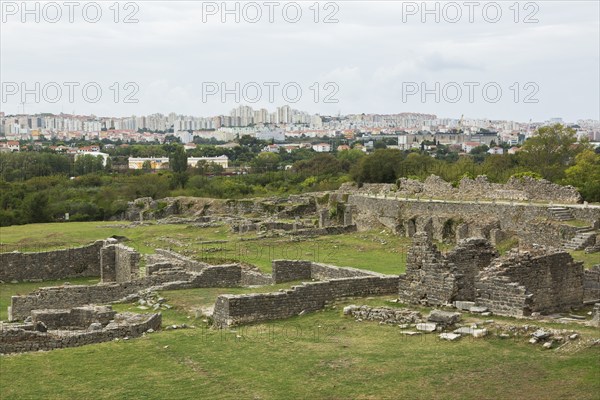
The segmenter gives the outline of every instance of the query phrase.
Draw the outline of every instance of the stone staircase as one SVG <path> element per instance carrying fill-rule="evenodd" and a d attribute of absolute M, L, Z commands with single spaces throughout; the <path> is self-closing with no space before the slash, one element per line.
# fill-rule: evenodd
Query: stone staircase
<path fill-rule="evenodd" d="M 552 218 L 559 221 L 564 221 L 573 220 L 574 218 L 572 212 L 569 208 L 565 207 L 549 207 L 548 210 Z"/>
<path fill-rule="evenodd" d="M 596 234 L 595 230 L 591 227 L 579 229 L 576 234 L 572 239 L 568 241 L 563 244 L 563 248 L 570 250 L 582 250 L 589 246 L 593 246 L 596 241 Z"/>

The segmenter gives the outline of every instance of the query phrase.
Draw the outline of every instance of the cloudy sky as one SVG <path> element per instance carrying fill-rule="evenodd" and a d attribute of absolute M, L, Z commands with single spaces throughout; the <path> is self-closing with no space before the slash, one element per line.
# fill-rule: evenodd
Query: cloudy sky
<path fill-rule="evenodd" d="M 376 1 L 294 2 L 253 3 L 227 2 L 227 14 L 222 2 L 178 1 L 140 1 L 119 3 L 117 18 L 113 1 L 90 3 L 80 2 L 72 11 L 62 3 L 29 2 L 31 14 L 24 13 L 20 2 L 3 1 L 0 39 L 1 109 L 6 113 L 58 112 L 118 116 L 171 112 L 199 116 L 226 114 L 240 103 L 270 109 L 288 103 L 295 108 L 322 114 L 424 112 L 452 118 L 464 117 L 543 121 L 557 116 L 571 122 L 580 119 L 600 119 L 600 11 L 598 1 L 547 1 L 525 2 L 476 2 L 472 7 L 464 2 L 428 2 L 425 10 L 420 2 Z M 22 105 L 23 89 L 31 90 Z"/>

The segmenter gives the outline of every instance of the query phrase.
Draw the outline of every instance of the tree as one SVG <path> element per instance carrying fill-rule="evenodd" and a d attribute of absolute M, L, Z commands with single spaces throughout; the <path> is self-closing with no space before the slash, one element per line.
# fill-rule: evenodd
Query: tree
<path fill-rule="evenodd" d="M 169 159 L 169 163 L 172 171 L 176 173 L 181 173 L 187 171 L 187 154 L 182 146 L 177 146 Z"/>
<path fill-rule="evenodd" d="M 378 149 L 370 155 L 363 158 L 351 170 L 351 174 L 354 180 L 358 183 L 368 182 L 373 183 L 393 183 L 398 176 L 397 171 L 402 160 L 402 154 L 399 150 L 393 149 Z"/>
<path fill-rule="evenodd" d="M 147 173 L 152 171 L 152 165 L 150 160 L 147 160 L 143 162 L 141 170 Z"/>
<path fill-rule="evenodd" d="M 187 170 L 188 166 L 187 161 L 187 155 L 183 146 L 176 146 L 172 154 L 169 159 L 169 164 L 171 169 L 174 173 L 173 176 L 175 185 L 183 188 L 188 178 Z"/>
<path fill-rule="evenodd" d="M 26 198 L 24 204 L 24 210 L 26 214 L 26 217 L 29 223 L 36 223 L 47 222 L 49 221 L 48 204 L 49 199 L 47 194 L 43 192 L 36 192 Z"/>
<path fill-rule="evenodd" d="M 76 175 L 83 175 L 95 172 L 102 171 L 104 167 L 103 164 L 103 160 L 102 156 L 94 156 L 90 154 L 86 154 L 79 157 L 75 160 L 74 167 Z"/>
<path fill-rule="evenodd" d="M 575 163 L 565 171 L 566 178 L 565 183 L 575 186 L 580 192 L 584 200 L 592 202 L 600 202 L 600 154 L 596 154 L 593 150 L 587 149 L 576 156 Z"/>
<path fill-rule="evenodd" d="M 526 140 L 520 152 L 518 153 L 522 163 L 531 170 L 539 173 L 544 178 L 555 182 L 564 177 L 565 171 L 574 161 L 577 154 L 587 148 L 587 144 L 575 145 L 577 140 L 575 131 L 560 124 L 556 124 L 551 126 L 540 127 L 535 135 Z"/>
<path fill-rule="evenodd" d="M 272 171 L 277 170 L 281 158 L 278 154 L 274 153 L 266 152 L 262 152 L 252 161 L 251 165 L 255 172 L 261 172 Z"/>
<path fill-rule="evenodd" d="M 321 153 L 308 160 L 301 160 L 293 164 L 293 171 L 303 174 L 315 176 L 326 175 L 334 175 L 340 173 L 342 170 L 341 163 L 331 154 Z"/>

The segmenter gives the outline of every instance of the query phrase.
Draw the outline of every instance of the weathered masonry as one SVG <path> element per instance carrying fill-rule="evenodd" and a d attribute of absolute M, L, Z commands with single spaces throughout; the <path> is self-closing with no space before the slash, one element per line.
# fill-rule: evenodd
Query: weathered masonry
<path fill-rule="evenodd" d="M 435 240 L 455 241 L 472 237 L 486 238 L 494 242 L 507 235 L 516 235 L 524 243 L 558 247 L 576 237 L 583 229 L 563 223 L 556 217 L 554 209 L 546 205 L 521 203 L 513 204 L 506 203 L 460 202 L 445 200 L 420 201 L 415 199 L 408 199 L 392 194 L 386 198 L 374 197 L 362 194 L 346 194 L 347 202 L 353 209 L 353 221 L 359 230 L 379 229 L 383 226 L 400 235 L 411 237 L 418 231 L 428 232 Z M 588 223 L 590 232 L 600 228 L 600 207 L 576 205 L 577 206 L 563 207 L 569 218 Z M 343 196 L 338 194 L 338 200 Z"/>
<path fill-rule="evenodd" d="M 4 324 L 0 330 L 0 354 L 45 350 L 78 346 L 109 341 L 118 338 L 131 338 L 140 336 L 146 332 L 160 329 L 161 319 L 161 314 L 115 313 L 110 306 L 87 306 L 70 309 L 51 309 L 37 310 L 32 313 L 32 321 L 27 323 L 13 324 Z"/>
<path fill-rule="evenodd" d="M 222 327 L 254 322 L 287 318 L 303 313 L 322 309 L 327 302 L 341 297 L 379 295 L 397 293 L 398 277 L 349 268 L 345 268 L 305 261 L 294 261 L 278 260 L 273 262 L 273 277 L 275 282 L 282 282 L 303 279 L 322 279 L 322 281 L 304 283 L 282 292 L 239 295 L 220 295 L 217 299 L 214 306 L 213 319 L 215 326 Z"/>
<path fill-rule="evenodd" d="M 498 314 L 518 316 L 527 316 L 534 312 L 545 313 L 568 311 L 581 306 L 583 302 L 584 272 L 583 263 L 574 261 L 568 253 L 546 248 L 534 248 L 529 251 L 519 252 L 515 251 L 495 260 L 478 275 L 476 283 L 477 295 L 475 300 L 477 304 L 488 308 Z"/>
<path fill-rule="evenodd" d="M 399 279 L 399 298 L 414 303 L 422 303 L 436 305 L 450 304 L 454 301 L 475 299 L 475 279 L 478 273 L 486 267 L 498 255 L 496 251 L 486 240 L 473 238 L 461 241 L 453 251 L 444 257 L 431 241 L 426 233 L 418 232 L 413 238 L 413 244 L 408 251 L 406 273 L 401 275 Z"/>
<path fill-rule="evenodd" d="M 100 240 L 89 245 L 59 250 L 39 252 L 20 252 L 0 253 L 0 281 L 8 282 L 13 281 L 53 280 L 77 277 L 100 277 L 100 250 L 107 242 Z"/>
<path fill-rule="evenodd" d="M 31 315 L 32 310 L 51 308 L 52 309 L 66 309 L 91 304 L 104 304 L 118 301 L 130 295 L 135 294 L 144 289 L 152 288 L 168 290 L 207 287 L 230 287 L 241 286 L 242 272 L 240 265 L 233 264 L 208 267 L 201 272 L 192 272 L 177 268 L 167 268 L 160 270 L 149 276 L 127 282 L 113 283 L 102 283 L 95 285 L 72 285 L 41 288 L 27 295 L 12 296 L 9 311 L 9 321 L 22 320 Z"/>
<path fill-rule="evenodd" d="M 589 278 L 584 278 L 583 263 L 574 261 L 567 252 L 538 245 L 526 251 L 512 251 L 501 257 L 497 257 L 496 251 L 486 240 L 474 238 L 460 241 L 455 249 L 444 256 L 431 241 L 426 233 L 420 232 L 414 235 L 413 244 L 408 254 L 406 273 L 399 276 L 399 297 L 402 301 L 434 305 L 449 305 L 457 301 L 470 301 L 499 315 L 527 316 L 534 312 L 546 313 L 567 311 L 582 306 L 584 298 L 584 282 L 591 281 L 588 285 L 593 291 L 593 272 L 588 273 Z"/>

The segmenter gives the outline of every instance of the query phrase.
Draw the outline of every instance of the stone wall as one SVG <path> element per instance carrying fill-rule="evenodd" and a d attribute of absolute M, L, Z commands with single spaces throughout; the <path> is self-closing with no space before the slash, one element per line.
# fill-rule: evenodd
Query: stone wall
<path fill-rule="evenodd" d="M 345 278 L 367 276 L 379 276 L 383 277 L 384 275 L 380 274 L 370 271 L 347 267 L 340 267 L 332 265 L 319 263 L 311 263 L 311 278 L 314 279 L 321 280 Z"/>
<path fill-rule="evenodd" d="M 27 295 L 12 296 L 9 311 L 9 320 L 22 320 L 31 314 L 31 310 L 48 308 L 57 309 L 67 309 L 88 304 L 104 304 L 114 302 L 145 289 L 158 286 L 168 287 L 168 289 L 176 289 L 206 287 L 236 287 L 241 285 L 241 267 L 235 263 L 231 265 L 213 266 L 205 268 L 202 272 L 196 273 L 183 270 L 174 270 L 166 272 L 160 272 L 134 281 L 117 283 L 103 283 L 96 285 L 73 285 L 41 288 Z"/>
<path fill-rule="evenodd" d="M 213 317 L 215 326 L 220 327 L 277 319 L 288 318 L 304 312 L 316 311 L 323 308 L 326 303 L 340 297 L 380 295 L 396 293 L 398 281 L 396 276 L 367 276 L 361 277 L 334 279 L 327 281 L 305 283 L 283 292 L 239 295 L 220 295 L 215 302 Z"/>
<path fill-rule="evenodd" d="M 418 230 L 429 230 L 435 239 L 447 239 L 449 234 L 445 230 L 451 223 L 455 233 L 462 229 L 464 231 L 462 237 L 489 235 L 492 229 L 499 229 L 504 232 L 514 233 L 525 242 L 554 246 L 575 236 L 577 228 L 562 224 L 557 221 L 551 222 L 552 216 L 547 206 L 528 204 L 463 203 L 450 201 L 423 201 L 389 198 L 375 198 L 362 195 L 349 195 L 348 202 L 355 211 L 353 219 L 359 230 L 381 229 L 382 226 L 402 235 L 411 236 Z M 588 222 L 590 226 L 597 225 L 600 220 L 600 208 L 594 207 L 573 206 L 568 208 L 576 219 Z"/>
<path fill-rule="evenodd" d="M 95 330 L 50 330 L 46 332 L 40 332 L 25 326 L 18 328 L 3 327 L 0 331 L 0 350 L 2 354 L 55 349 L 80 346 L 104 342 L 126 337 L 132 338 L 140 336 L 151 329 L 156 330 L 160 329 L 161 319 L 161 314 L 148 314 L 124 313 L 117 314 L 116 318 L 101 329 Z"/>
<path fill-rule="evenodd" d="M 156 249 L 155 253 L 163 259 L 172 263 L 175 265 L 180 265 L 184 268 L 191 271 L 197 272 L 201 272 L 206 267 L 210 266 L 210 264 L 205 263 L 194 260 L 173 251 L 164 249 Z"/>
<path fill-rule="evenodd" d="M 140 275 L 139 266 L 140 258 L 140 254 L 132 248 L 119 244 L 110 244 L 100 248 L 101 268 L 101 282 L 126 282 L 137 279 Z"/>
<path fill-rule="evenodd" d="M 467 177 L 462 178 L 457 188 L 453 187 L 450 183 L 435 175 L 431 175 L 423 182 L 402 178 L 398 182 L 397 194 L 403 195 L 462 200 L 474 200 L 478 199 L 497 200 L 510 200 L 523 201 L 527 200 L 556 202 L 561 203 L 581 203 L 583 199 L 575 187 L 558 185 L 543 179 L 538 180 L 530 177 L 510 178 L 506 184 L 491 183 L 486 176 L 479 176 L 473 180 Z"/>
<path fill-rule="evenodd" d="M 89 245 L 61 250 L 25 253 L 18 252 L 0 253 L 0 280 L 5 282 L 16 281 L 55 280 L 78 277 L 100 277 L 100 250 L 104 243 L 103 241 L 97 241 Z"/>
<path fill-rule="evenodd" d="M 241 274 L 241 286 L 257 286 L 270 285 L 274 283 L 272 276 L 257 271 L 245 269 L 242 269 Z"/>
<path fill-rule="evenodd" d="M 523 316 L 529 315 L 533 312 L 546 313 L 568 311 L 573 308 L 580 307 L 583 301 L 583 287 L 584 275 L 582 263 L 574 261 L 570 255 L 563 251 L 541 247 L 536 247 L 529 251 L 513 251 L 495 260 L 479 274 L 476 280 L 477 304 L 486 307 L 493 312 L 506 315 Z"/>
<path fill-rule="evenodd" d="M 574 261 L 567 252 L 541 246 L 536 246 L 527 251 L 513 251 L 502 257 L 497 257 L 497 252 L 486 240 L 474 238 L 460 241 L 454 250 L 443 255 L 431 241 L 426 232 L 418 232 L 413 237 L 413 244 L 408 251 L 406 273 L 399 276 L 399 299 L 406 302 L 439 305 L 450 304 L 456 301 L 471 301 L 500 315 L 527 316 L 533 312 L 546 313 L 566 311 L 582 305 L 584 296 L 584 278 L 583 263 Z M 597 270 L 589 273 L 589 287 L 590 293 L 597 284 Z"/>
<path fill-rule="evenodd" d="M 472 300 L 475 295 L 475 279 L 478 273 L 489 264 L 491 260 L 497 256 L 497 252 L 486 240 L 473 238 L 460 241 L 455 249 L 444 256 L 431 241 L 426 232 L 418 232 L 413 237 L 413 244 L 410 248 L 407 255 L 406 273 L 399 276 L 399 297 L 402 301 L 435 305 L 449 304 L 458 300 Z"/>
<path fill-rule="evenodd" d="M 91 306 L 78 307 L 70 309 L 52 309 L 32 310 L 31 315 L 34 326 L 39 322 L 43 323 L 47 329 L 72 328 L 87 329 L 93 323 L 99 323 L 103 326 L 107 325 L 115 317 L 116 313 L 110 306 L 99 306 L 89 305 Z"/>
<path fill-rule="evenodd" d="M 600 263 L 591 268 L 584 271 L 584 301 L 588 302 L 591 301 L 600 300 Z"/>
<path fill-rule="evenodd" d="M 310 261 L 294 260 L 272 260 L 272 277 L 274 283 L 279 283 L 305 279 L 310 280 L 311 278 L 311 268 L 312 264 Z"/>
<path fill-rule="evenodd" d="M 375 276 L 384 277 L 385 275 L 370 271 L 353 268 L 336 266 L 327 264 L 298 260 L 273 260 L 272 265 L 272 274 L 274 283 L 279 283 L 300 280 L 324 280 L 368 276 Z"/>

